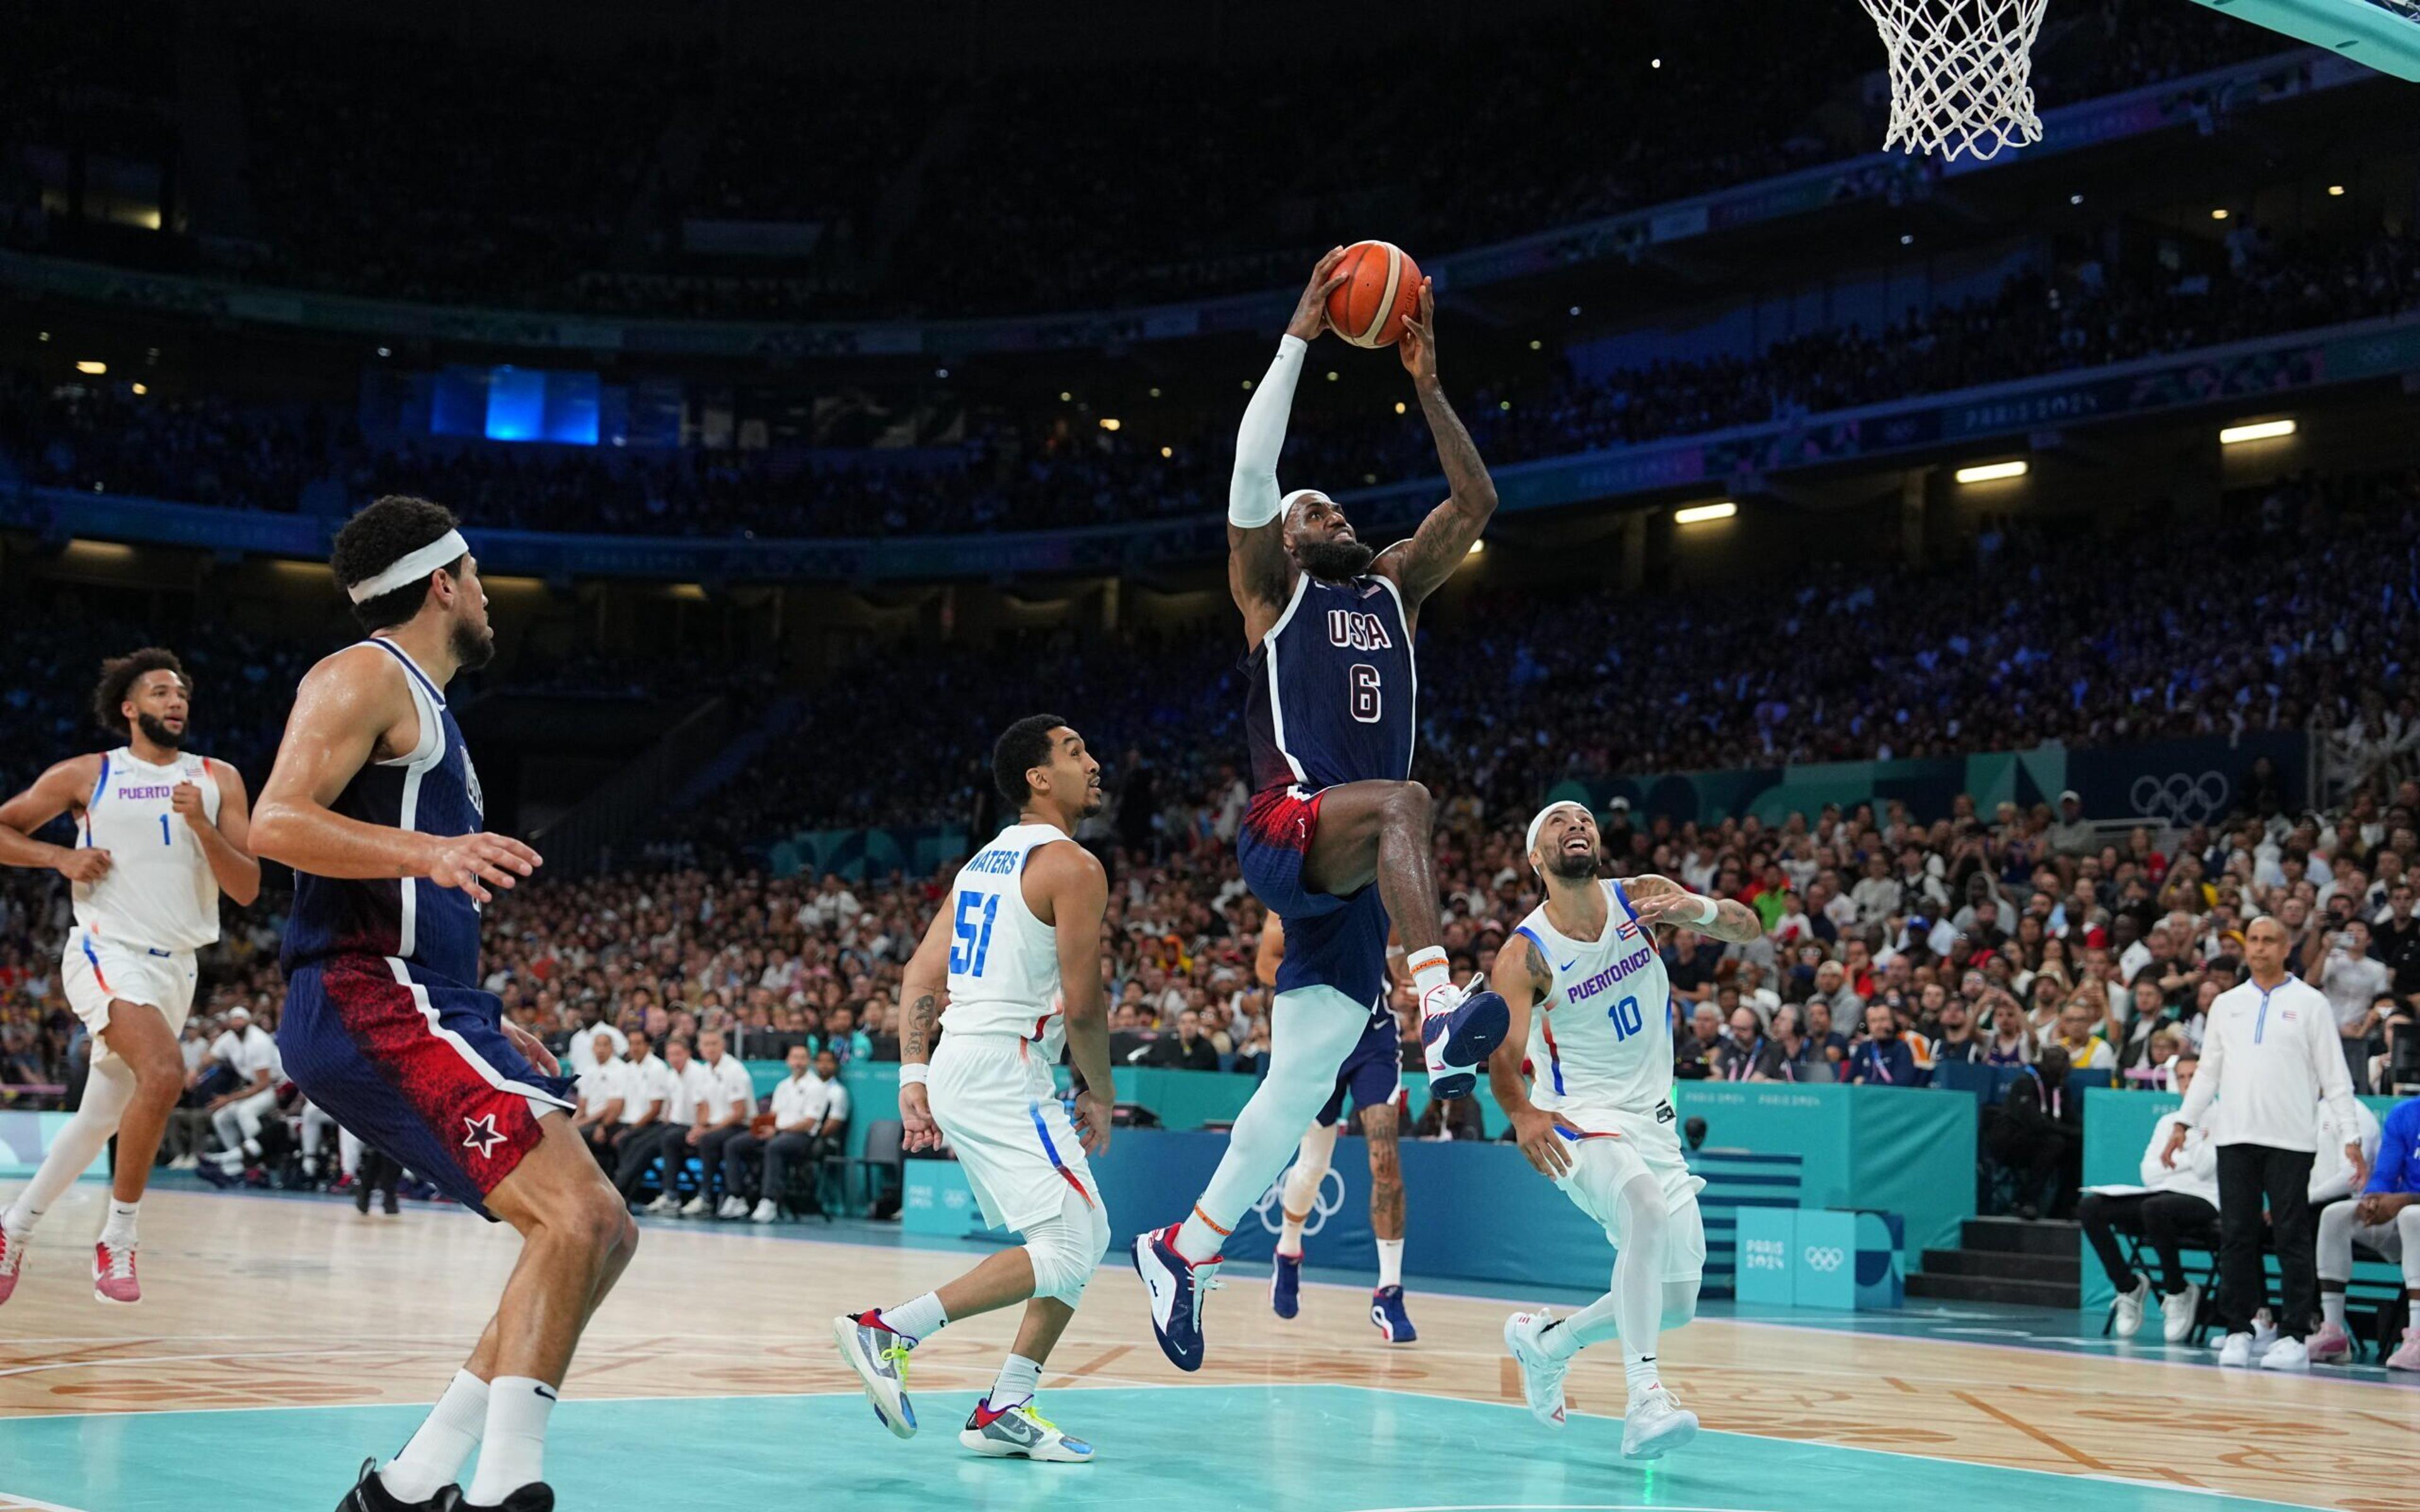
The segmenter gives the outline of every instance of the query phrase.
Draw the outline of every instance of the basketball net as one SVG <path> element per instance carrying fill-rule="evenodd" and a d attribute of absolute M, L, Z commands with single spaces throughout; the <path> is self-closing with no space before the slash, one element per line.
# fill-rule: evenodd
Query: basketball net
<path fill-rule="evenodd" d="M 2030 82 L 2030 54 L 2043 20 L 2046 0 L 1860 0 L 1879 28 L 1886 49 L 1892 103 L 1885 146 L 1915 153 L 1937 152 L 1952 162 L 1963 152 L 1986 161 L 2007 147 L 2038 143 L 2042 135 Z"/>

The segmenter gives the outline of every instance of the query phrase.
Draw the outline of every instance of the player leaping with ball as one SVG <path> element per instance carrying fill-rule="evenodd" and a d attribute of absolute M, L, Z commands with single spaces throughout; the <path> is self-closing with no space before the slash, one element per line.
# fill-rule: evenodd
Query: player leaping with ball
<path fill-rule="evenodd" d="M 1707 1249 L 1695 1193 L 1704 1184 L 1685 1165 L 1668 1097 L 1672 1062 L 1668 980 L 1652 934 L 1657 925 L 1682 925 L 1733 943 L 1757 939 L 1761 921 L 1745 903 L 1699 897 L 1661 875 L 1601 880 L 1599 836 L 1593 815 L 1577 802 L 1559 802 L 1543 809 L 1528 828 L 1527 858 L 1544 880 L 1546 896 L 1497 954 L 1492 979 L 1508 1002 L 1514 1031 L 1489 1064 L 1492 1092 L 1510 1117 L 1524 1154 L 1606 1232 L 1618 1249 L 1609 1292 L 1564 1319 L 1544 1311 L 1515 1313 L 1505 1325 L 1506 1344 L 1522 1369 L 1528 1406 L 1540 1421 L 1559 1428 L 1566 1415 L 1562 1382 L 1572 1356 L 1590 1344 L 1619 1338 L 1628 1382 L 1622 1453 L 1632 1458 L 1654 1459 L 1690 1442 L 1699 1426 L 1662 1384 L 1657 1358 L 1659 1334 L 1693 1319 Z M 1525 1058 L 1536 1078 L 1534 1091 L 1521 1076 Z"/>
<path fill-rule="evenodd" d="M 1391 918 L 1419 991 L 1433 1096 L 1466 1097 L 1509 1024 L 1505 1002 L 1493 991 L 1467 992 L 1450 982 L 1433 872 L 1431 795 L 1410 777 L 1416 730 L 1413 637 L 1419 607 L 1463 562 L 1496 509 L 1497 492 L 1437 379 L 1432 292 L 1422 281 L 1417 317 L 1405 320 L 1399 351 L 1435 440 L 1450 496 L 1429 514 L 1412 538 L 1378 553 L 1361 543 L 1338 504 L 1317 489 L 1280 494 L 1276 472 L 1291 402 L 1310 342 L 1327 328 L 1327 296 L 1342 285 L 1341 248 L 1320 260 L 1241 423 L 1231 492 L 1229 579 L 1250 650 L 1249 737 L 1256 791 L 1238 846 L 1244 877 L 1262 903 L 1283 919 L 1287 947 L 1273 999 L 1270 1070 L 1236 1119 L 1221 1164 L 1187 1218 L 1135 1240 L 1132 1259 L 1149 1289 L 1154 1331 L 1170 1361 L 1187 1372 L 1202 1365 L 1201 1304 L 1233 1225 L 1269 1188 L 1317 1114 L 1387 991 L 1386 951 Z"/>

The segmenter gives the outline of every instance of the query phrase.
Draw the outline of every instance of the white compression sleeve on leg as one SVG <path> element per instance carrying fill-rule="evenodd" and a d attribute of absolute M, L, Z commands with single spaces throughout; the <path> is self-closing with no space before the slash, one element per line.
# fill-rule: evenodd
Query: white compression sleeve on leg
<path fill-rule="evenodd" d="M 136 1088 L 135 1075 L 123 1060 L 114 1056 L 92 1065 L 80 1108 L 60 1132 L 11 1212 L 25 1219 L 19 1231 L 31 1227 L 31 1218 L 46 1211 L 92 1165 L 115 1133 Z"/>
<path fill-rule="evenodd" d="M 1279 1253 L 1296 1257 L 1302 1253 L 1303 1225 L 1314 1208 L 1320 1188 L 1331 1165 L 1339 1126 L 1313 1124 L 1302 1138 L 1296 1161 L 1287 1173 L 1281 1189 L 1282 1226 L 1277 1248 Z"/>
<path fill-rule="evenodd" d="M 1622 1343 L 1626 1359 L 1654 1355 L 1665 1303 L 1663 1285 L 1665 1237 L 1669 1226 L 1662 1187 L 1652 1177 L 1640 1175 L 1623 1186 L 1616 1197 L 1621 1208 L 1621 1240 L 1608 1292 L 1548 1331 L 1544 1336 L 1548 1352 L 1562 1359 L 1583 1348 L 1618 1337 Z"/>
<path fill-rule="evenodd" d="M 1280 516 L 1283 504 L 1277 475 L 1293 398 L 1307 352 L 1307 343 L 1290 334 L 1281 337 L 1277 354 L 1262 381 L 1256 386 L 1240 424 L 1231 484 L 1229 522 L 1246 531 L 1265 525 Z"/>
<path fill-rule="evenodd" d="M 1226 1152 L 1177 1242 L 1186 1258 L 1199 1263 L 1218 1251 L 1218 1242 L 1265 1192 L 1334 1088 L 1336 1075 L 1368 1023 L 1368 1010 L 1330 988 L 1311 987 L 1280 994 L 1273 1004 L 1271 1068 L 1234 1122 Z M 1219 1230 L 1205 1237 L 1192 1231 L 1214 1226 Z"/>
<path fill-rule="evenodd" d="M 1099 1208 L 1070 1190 L 1063 1196 L 1060 1214 L 1025 1227 L 1025 1247 L 1034 1274 L 1033 1296 L 1054 1299 L 1075 1307 L 1109 1246 L 1111 1238 L 1106 1217 Z"/>

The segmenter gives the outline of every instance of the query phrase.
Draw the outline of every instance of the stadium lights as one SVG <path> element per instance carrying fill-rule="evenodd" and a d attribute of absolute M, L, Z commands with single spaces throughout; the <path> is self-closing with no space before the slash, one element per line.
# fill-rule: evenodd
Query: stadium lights
<path fill-rule="evenodd" d="M 2228 219 L 2230 212 L 2225 207 L 2211 209 L 2211 218 L 2215 221 L 2224 221 Z"/>
<path fill-rule="evenodd" d="M 78 373 L 89 376 L 104 376 L 108 367 L 105 362 L 98 360 L 79 360 L 74 364 Z"/>
<path fill-rule="evenodd" d="M 45 344 L 51 341 L 52 333 L 47 331 L 38 332 L 38 341 Z"/>
<path fill-rule="evenodd" d="M 1736 501 L 1725 500 L 1683 507 L 1675 511 L 1673 520 L 1676 525 L 1687 525 L 1709 522 L 1730 518 L 1737 514 Z"/>
<path fill-rule="evenodd" d="M 1956 482 L 1962 485 L 2011 479 L 2025 475 L 2029 471 L 2029 463 L 2023 459 L 1972 466 L 1959 469 L 1953 474 Z"/>
<path fill-rule="evenodd" d="M 136 396 L 145 396 L 147 393 L 147 386 L 140 382 L 132 384 L 132 393 Z"/>
<path fill-rule="evenodd" d="M 2347 192 L 2346 187 L 2340 184 L 2335 184 L 2328 187 L 2327 193 L 2332 197 L 2343 197 Z"/>
<path fill-rule="evenodd" d="M 1403 401 L 1399 400 L 1394 403 L 1393 409 L 1396 414 L 1401 415 L 1406 413 L 1406 404 Z"/>
<path fill-rule="evenodd" d="M 1326 380 L 1330 382 L 1340 381 L 1340 374 L 1338 370 L 1326 370 Z"/>
<path fill-rule="evenodd" d="M 1914 239 L 1912 234 L 1902 234 L 1900 238 L 1900 245 L 1906 246 L 1912 245 Z"/>
<path fill-rule="evenodd" d="M 1162 390 L 1157 387 L 1152 387 L 1148 392 L 1150 397 L 1156 399 L 1162 396 Z"/>
<path fill-rule="evenodd" d="M 1485 548 L 1485 542 L 1481 540 L 1474 540 L 1466 552 L 1466 556 L 1473 557 L 1482 554 Z"/>
<path fill-rule="evenodd" d="M 1072 401 L 1072 391 L 1062 391 L 1059 395 L 1060 401 L 1063 403 Z"/>
<path fill-rule="evenodd" d="M 2070 194 L 2069 200 L 2070 206 L 2081 206 L 2084 201 L 2084 195 L 2079 193 Z"/>
<path fill-rule="evenodd" d="M 1160 455 L 1164 460 L 1172 458 L 1172 446 L 1163 445 L 1160 449 Z"/>
<path fill-rule="evenodd" d="M 1660 57 L 1651 58 L 1651 69 L 1660 69 L 1662 66 L 1662 61 Z"/>
<path fill-rule="evenodd" d="M 1098 422 L 1100 428 L 1109 432 L 1115 432 L 1121 429 L 1122 423 L 1120 419 L 1112 417 L 1101 417 Z"/>
<path fill-rule="evenodd" d="M 1541 350 L 1543 347 L 1542 339 L 1532 338 L 1528 344 L 1529 349 L 1534 351 Z"/>
<path fill-rule="evenodd" d="M 937 379 L 947 379 L 950 376 L 950 369 L 945 366 L 935 369 L 935 376 Z"/>
<path fill-rule="evenodd" d="M 2221 430 L 2219 438 L 2222 445 L 2232 445 L 2294 435 L 2298 424 L 2292 418 L 2225 427 Z"/>

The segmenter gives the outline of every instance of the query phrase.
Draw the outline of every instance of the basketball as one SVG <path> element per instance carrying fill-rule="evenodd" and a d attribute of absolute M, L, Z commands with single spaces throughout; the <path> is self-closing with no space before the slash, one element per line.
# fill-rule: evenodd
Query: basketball
<path fill-rule="evenodd" d="M 1405 318 L 1418 311 L 1421 275 L 1416 261 L 1400 248 L 1384 240 L 1363 240 L 1348 248 L 1336 270 L 1348 280 L 1328 295 L 1327 315 L 1331 327 L 1350 344 L 1364 347 L 1389 347 L 1401 338 Z"/>

